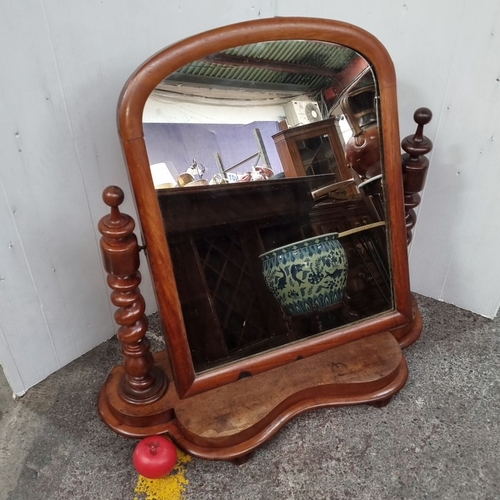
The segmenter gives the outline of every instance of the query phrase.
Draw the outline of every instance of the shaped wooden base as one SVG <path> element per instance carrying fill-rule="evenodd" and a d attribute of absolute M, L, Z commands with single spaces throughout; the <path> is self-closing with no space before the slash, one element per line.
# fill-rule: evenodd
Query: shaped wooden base
<path fill-rule="evenodd" d="M 138 438 L 154 434 L 167 433 L 181 449 L 199 458 L 230 460 L 240 463 L 256 448 L 270 438 L 292 418 L 305 411 L 319 407 L 350 405 L 366 403 L 382 406 L 405 385 L 408 374 L 407 366 L 398 342 L 390 332 L 383 332 L 292 363 L 183 400 L 178 400 L 174 383 L 170 384 L 167 393 L 156 402 L 146 405 L 129 404 L 118 396 L 118 385 L 123 372 L 123 366 L 114 367 L 100 394 L 98 406 L 101 417 L 114 431 L 125 436 Z M 166 352 L 155 355 L 155 364 L 163 370 L 169 371 Z"/>

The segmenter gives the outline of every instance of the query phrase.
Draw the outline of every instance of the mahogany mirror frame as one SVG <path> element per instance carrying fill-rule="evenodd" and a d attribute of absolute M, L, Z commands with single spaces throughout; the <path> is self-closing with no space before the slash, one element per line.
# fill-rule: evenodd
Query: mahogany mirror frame
<path fill-rule="evenodd" d="M 409 279 L 402 177 L 395 70 L 388 52 L 374 36 L 360 28 L 338 21 L 310 18 L 296 18 L 291 17 L 255 20 L 214 29 L 188 38 L 158 52 L 137 69 L 125 85 L 118 105 L 118 126 L 146 249 L 160 315 L 163 325 L 176 389 L 179 397 L 184 398 L 236 381 L 242 372 L 249 372 L 253 375 L 293 362 L 298 356 L 307 357 L 361 338 L 407 325 L 412 322 L 412 308 Z M 346 325 L 307 339 L 201 373 L 195 373 L 188 342 L 163 221 L 151 175 L 143 128 L 143 110 L 148 98 L 158 84 L 169 75 L 190 62 L 235 46 L 260 42 L 292 39 L 323 41 L 343 45 L 356 51 L 369 62 L 377 79 L 380 96 L 380 125 L 382 133 L 382 151 L 385 169 L 389 254 L 391 258 L 393 286 L 393 309 L 362 321 Z"/>

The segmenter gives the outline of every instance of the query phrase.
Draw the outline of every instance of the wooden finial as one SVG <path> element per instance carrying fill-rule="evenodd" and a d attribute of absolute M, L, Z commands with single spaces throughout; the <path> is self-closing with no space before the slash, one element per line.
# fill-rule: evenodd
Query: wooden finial
<path fill-rule="evenodd" d="M 414 121 L 418 124 L 425 125 L 429 123 L 431 121 L 432 117 L 432 112 L 429 108 L 423 107 L 421 107 L 416 110 L 414 114 Z"/>
<path fill-rule="evenodd" d="M 416 157 L 427 154 L 431 151 L 433 146 L 431 141 L 423 135 L 423 127 L 430 122 L 432 118 L 432 113 L 427 107 L 421 107 L 416 110 L 414 114 L 414 120 L 417 124 L 417 129 L 414 135 L 407 136 L 402 142 L 402 147 L 406 153 L 410 154 L 412 157 Z"/>
<path fill-rule="evenodd" d="M 120 187 L 116 186 L 109 186 L 104 189 L 103 193 L 102 198 L 105 204 L 111 207 L 117 207 L 123 203 L 124 199 L 124 192 Z"/>
<path fill-rule="evenodd" d="M 113 226 L 117 225 L 124 221 L 124 219 L 121 215 L 118 207 L 123 203 L 124 199 L 124 193 L 122 189 L 116 186 L 109 186 L 104 189 L 102 196 L 104 203 L 111 208 L 110 215 L 107 222 Z"/>

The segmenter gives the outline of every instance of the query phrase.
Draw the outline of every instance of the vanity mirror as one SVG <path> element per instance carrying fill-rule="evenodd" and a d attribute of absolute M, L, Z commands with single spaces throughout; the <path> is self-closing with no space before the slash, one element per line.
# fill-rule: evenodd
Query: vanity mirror
<path fill-rule="evenodd" d="M 112 212 L 100 221 L 101 245 L 119 328 L 118 337 L 123 342 L 124 365 L 114 368 L 100 394 L 99 410 L 106 423 L 123 435 L 136 436 L 166 432 L 185 450 L 205 458 L 237 459 L 247 455 L 301 410 L 327 405 L 385 402 L 404 385 L 408 373 L 401 350 L 420 335 L 420 318 L 409 289 L 406 241 L 415 221 L 414 211 L 425 177 L 430 142 L 421 133 L 431 114 L 423 107 L 416 115 L 418 133 L 406 139 L 404 167 L 400 156 L 394 67 L 386 51 L 373 36 L 348 24 L 318 19 L 278 18 L 242 23 L 197 35 L 163 50 L 144 63 L 126 83 L 118 108 L 119 128 L 168 349 L 153 356 L 149 351 L 144 303 L 139 291 L 138 246 L 132 219 L 118 210 L 124 195 L 118 187 L 107 188 L 103 195 Z"/>

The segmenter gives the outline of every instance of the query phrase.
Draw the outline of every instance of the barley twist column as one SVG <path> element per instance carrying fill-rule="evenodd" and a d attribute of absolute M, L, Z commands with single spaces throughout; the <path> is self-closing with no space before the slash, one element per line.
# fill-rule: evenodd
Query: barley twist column
<path fill-rule="evenodd" d="M 412 230 L 416 223 L 416 214 L 414 209 L 420 204 L 421 200 L 419 193 L 424 187 L 429 164 L 429 160 L 424 156 L 432 150 L 433 144 L 423 133 L 424 125 L 428 124 L 432 118 L 432 112 L 427 108 L 423 107 L 416 110 L 414 114 L 414 119 L 417 124 L 416 134 L 405 137 L 402 142 L 402 147 L 405 152 L 402 156 L 404 195 L 404 202 L 406 217 L 407 245 L 411 242 L 412 236 Z"/>
<path fill-rule="evenodd" d="M 100 243 L 104 267 L 108 275 L 107 282 L 112 290 L 111 301 L 118 308 L 114 316 L 116 323 L 120 326 L 117 336 L 122 344 L 122 351 L 124 358 L 124 373 L 119 386 L 119 394 L 125 401 L 135 404 L 148 404 L 161 398 L 167 389 L 168 383 L 166 376 L 154 363 L 146 333 L 148 324 L 145 314 L 145 301 L 139 290 L 141 279 L 139 268 L 139 246 L 134 232 L 135 222 L 131 217 L 120 212 L 119 207 L 124 199 L 124 193 L 119 187 L 111 186 L 103 191 L 103 200 L 111 209 L 110 214 L 103 217 L 99 222 L 98 228 L 102 236 Z"/>

